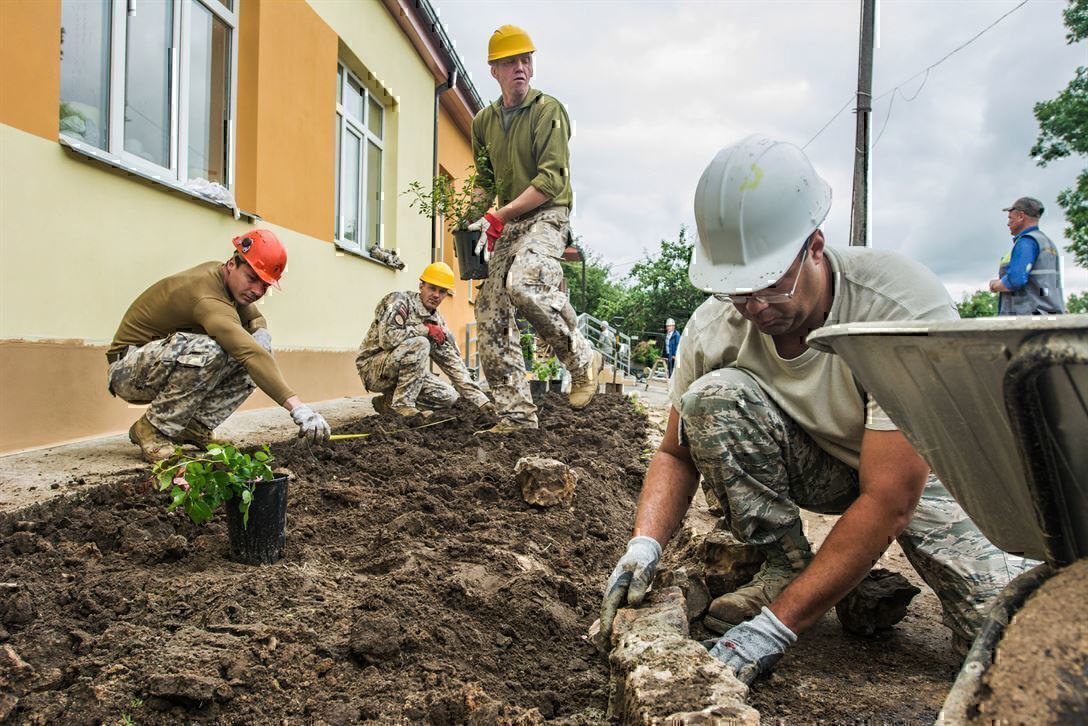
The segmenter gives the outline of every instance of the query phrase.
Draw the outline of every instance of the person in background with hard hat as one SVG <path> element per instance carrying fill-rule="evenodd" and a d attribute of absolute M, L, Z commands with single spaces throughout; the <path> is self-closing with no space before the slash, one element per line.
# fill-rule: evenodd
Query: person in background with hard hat
<path fill-rule="evenodd" d="M 112 395 L 134 404 L 151 404 L 143 416 L 129 430 L 130 441 L 139 446 L 145 459 L 153 463 L 169 457 L 178 445 L 206 446 L 214 441 L 214 428 L 231 416 L 257 386 L 290 413 L 302 436 L 315 443 L 327 441 L 332 431 L 323 417 L 299 399 L 284 380 L 272 354 L 271 334 L 256 304 L 272 285 L 277 288 L 287 263 L 286 250 L 273 231 L 257 229 L 234 238 L 235 254 L 225 263 L 209 261 L 159 281 L 143 292 L 126 311 L 107 353 L 109 389 Z"/>
<path fill-rule="evenodd" d="M 1049 315 L 1065 313 L 1064 295 L 1059 266 L 1060 253 L 1051 240 L 1038 228 L 1039 220 L 1045 211 L 1041 201 L 1030 197 L 1022 197 L 1005 210 L 1008 214 L 1007 225 L 1013 237 L 1013 247 L 999 262 L 999 277 L 990 281 L 989 290 L 998 294 L 998 315 Z"/>
<path fill-rule="evenodd" d="M 615 358 L 615 341 L 616 335 L 611 329 L 609 325 L 606 321 L 602 321 L 600 326 L 599 347 L 605 364 L 614 366 L 618 363 Z"/>
<path fill-rule="evenodd" d="M 664 346 L 667 368 L 667 375 L 671 379 L 675 363 L 676 354 L 680 338 L 680 334 L 676 330 L 676 324 L 674 318 L 668 318 L 665 325 L 666 331 Z"/>
<path fill-rule="evenodd" d="M 421 273 L 418 291 L 394 292 L 385 296 L 375 308 L 375 318 L 359 348 L 356 364 L 362 382 L 367 391 L 381 393 L 374 400 L 374 409 L 383 414 L 391 411 L 404 417 L 432 415 L 430 410 L 420 410 L 419 405 L 429 409 L 452 406 L 460 394 L 487 413 L 496 414 L 494 406 L 472 378 L 462 358 L 455 340 L 438 310 L 439 305 L 454 292 L 454 275 L 452 269 L 443 262 L 433 262 Z M 432 359 L 450 379 L 452 386 L 429 371 L 429 363 Z"/>
<path fill-rule="evenodd" d="M 896 537 L 912 565 L 939 597 L 957 649 L 964 652 L 976 633 L 990 600 L 1029 563 L 1000 551 L 986 540 L 871 396 L 859 389 L 847 364 L 828 350 L 809 348 L 805 337 L 823 325 L 870 321 L 955 320 L 955 305 L 936 276 L 920 264 L 891 252 L 827 247 L 820 226 L 831 208 L 831 190 L 798 147 L 755 135 L 720 151 L 703 173 L 694 196 L 699 245 L 688 270 L 692 285 L 713 295 L 695 311 L 683 335 L 670 388 L 672 407 L 664 437 L 647 471 L 635 519 L 634 536 L 606 584 L 600 631 L 608 637 L 617 607 L 640 603 L 652 580 L 662 548 L 679 525 L 702 476 L 723 504 L 731 533 L 762 551 L 766 561 L 750 584 L 713 600 L 703 625 L 724 635 L 710 651 L 748 684 L 775 664 L 791 643 L 860 582 Z M 800 509 L 843 514 L 814 556 L 802 528 Z"/>
<path fill-rule="evenodd" d="M 573 200 L 569 169 L 570 122 L 564 106 L 556 99 L 530 87 L 535 47 L 525 31 L 508 24 L 497 29 L 490 39 L 488 61 L 501 90 L 501 98 L 475 115 L 472 126 L 473 149 L 481 185 L 478 196 L 482 209 L 494 201 L 488 190 L 499 180 L 498 206 L 468 227 L 482 232 L 477 252 L 489 260 L 489 275 L 475 304 L 482 365 L 501 417 L 488 434 L 538 428 L 536 409 L 532 401 L 516 330 L 516 315 L 526 318 L 571 374 L 570 405 L 577 410 L 587 407 L 596 391 L 603 358 L 578 331 L 575 311 L 560 288 L 564 279 L 560 259 L 570 239 L 569 215 Z"/>

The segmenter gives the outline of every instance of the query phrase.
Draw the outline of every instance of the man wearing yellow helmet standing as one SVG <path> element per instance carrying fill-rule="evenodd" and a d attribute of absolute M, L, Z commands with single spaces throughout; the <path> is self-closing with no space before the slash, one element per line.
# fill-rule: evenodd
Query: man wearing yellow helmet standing
<path fill-rule="evenodd" d="M 362 383 L 368 391 L 382 393 L 373 402 L 378 413 L 394 412 L 405 417 L 418 415 L 429 416 L 431 412 L 417 407 L 433 408 L 451 406 L 461 394 L 484 411 L 495 413 L 495 407 L 471 378 L 454 339 L 438 310 L 439 305 L 453 293 L 454 277 L 452 269 L 442 261 L 427 266 L 421 275 L 418 291 L 394 292 L 385 296 L 375 309 L 375 319 L 359 349 L 356 364 Z M 432 359 L 450 379 L 452 386 L 430 372 L 428 364 Z"/>
<path fill-rule="evenodd" d="M 577 330 L 576 314 L 560 287 L 563 277 L 560 259 L 570 237 L 569 215 L 573 200 L 569 170 L 570 123 L 565 108 L 558 100 L 530 87 L 535 48 L 526 31 L 508 24 L 497 29 L 490 39 L 488 60 L 501 91 L 501 98 L 478 113 L 473 122 L 473 149 L 481 186 L 490 189 L 498 179 L 497 206 L 468 227 L 482 232 L 477 252 L 489 260 L 489 275 L 475 304 L 482 365 L 502 419 L 489 433 L 498 433 L 537 428 L 536 410 L 529 392 L 516 322 L 518 313 L 526 318 L 572 374 L 570 404 L 577 410 L 586 407 L 597 390 L 602 359 Z M 490 194 L 480 189 L 481 202 L 491 203 Z"/>

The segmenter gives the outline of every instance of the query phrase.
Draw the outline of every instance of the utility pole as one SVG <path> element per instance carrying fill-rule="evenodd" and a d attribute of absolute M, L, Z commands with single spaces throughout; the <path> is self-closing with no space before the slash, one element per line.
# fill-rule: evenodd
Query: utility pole
<path fill-rule="evenodd" d="M 869 167 L 872 100 L 872 83 L 875 25 L 875 0 L 861 0 L 861 18 L 856 115 L 856 132 L 850 236 L 850 246 L 867 246 L 868 236 Z"/>

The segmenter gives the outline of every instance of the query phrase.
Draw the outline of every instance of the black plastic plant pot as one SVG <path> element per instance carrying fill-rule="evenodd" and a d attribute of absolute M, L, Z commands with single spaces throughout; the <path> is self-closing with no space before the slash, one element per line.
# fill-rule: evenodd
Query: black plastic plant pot
<path fill-rule="evenodd" d="M 482 259 L 482 255 L 475 254 L 475 247 L 481 235 L 480 231 L 458 230 L 454 232 L 455 253 L 459 263 L 460 273 L 460 279 L 465 280 L 484 279 L 488 278 L 488 263 Z"/>
<path fill-rule="evenodd" d="M 253 565 L 272 564 L 281 559 L 285 544 L 289 476 L 279 476 L 271 481 L 258 483 L 254 490 L 254 497 L 249 509 L 248 526 L 243 526 L 243 516 L 238 510 L 238 501 L 233 499 L 225 505 L 230 545 L 230 558 L 237 562 Z"/>
<path fill-rule="evenodd" d="M 544 380 L 531 379 L 529 382 L 531 395 L 534 399 L 538 399 L 549 391 L 550 381 Z"/>

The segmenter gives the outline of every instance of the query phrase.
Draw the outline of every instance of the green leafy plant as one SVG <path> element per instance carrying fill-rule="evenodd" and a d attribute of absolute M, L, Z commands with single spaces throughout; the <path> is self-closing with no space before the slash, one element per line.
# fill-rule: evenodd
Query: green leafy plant
<path fill-rule="evenodd" d="M 527 368 L 535 358 L 536 343 L 535 342 L 535 335 L 530 330 L 522 329 L 519 338 L 520 345 L 523 357 L 526 362 Z"/>
<path fill-rule="evenodd" d="M 244 453 L 232 446 L 212 444 L 203 452 L 194 456 L 185 456 L 179 447 L 172 457 L 156 464 L 153 468 L 153 476 L 157 478 L 160 492 L 169 492 L 172 501 L 167 508 L 167 512 L 182 507 L 194 523 L 200 524 L 208 520 L 220 505 L 237 499 L 244 526 L 248 526 L 248 515 L 256 486 L 262 481 L 270 481 L 276 477 L 269 466 L 273 459 L 267 445 L 251 454 Z"/>
<path fill-rule="evenodd" d="M 537 361 L 533 367 L 533 371 L 537 379 L 543 381 L 552 380 L 559 377 L 561 367 L 557 357 L 553 356 L 546 360 Z"/>
<path fill-rule="evenodd" d="M 453 178 L 444 174 L 434 176 L 429 191 L 419 181 L 412 182 L 404 193 L 411 197 L 410 206 L 417 209 L 421 215 L 428 217 L 442 216 L 451 231 L 465 230 L 470 224 L 484 215 L 490 207 L 500 183 L 498 179 L 490 181 L 476 170 L 487 162 L 486 149 L 477 158 L 475 167 L 469 167 L 467 176 L 459 186 Z"/>

